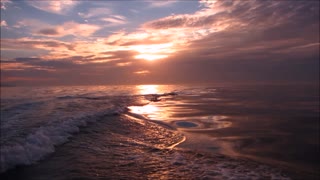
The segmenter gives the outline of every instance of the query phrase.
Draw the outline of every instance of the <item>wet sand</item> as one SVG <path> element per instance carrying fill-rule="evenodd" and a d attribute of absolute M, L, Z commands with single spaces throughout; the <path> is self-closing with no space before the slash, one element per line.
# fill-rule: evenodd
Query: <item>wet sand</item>
<path fill-rule="evenodd" d="M 275 124 L 268 126 L 268 119 L 262 120 L 262 117 L 246 117 L 242 120 L 241 117 L 227 117 L 229 118 L 222 120 L 230 122 L 230 126 L 225 128 L 219 128 L 215 129 L 210 126 L 203 126 L 200 130 L 194 127 L 184 126 L 177 128 L 187 137 L 185 142 L 180 145 L 180 147 L 197 149 L 196 151 L 222 154 L 229 157 L 245 159 L 269 165 L 285 171 L 292 179 L 317 179 L 319 176 L 319 157 L 315 156 L 319 150 L 317 144 L 317 134 L 310 132 L 308 138 L 310 142 L 305 142 L 306 134 L 300 138 L 299 129 L 294 129 L 294 127 L 300 127 L 293 124 L 284 126 L 288 130 L 276 131 L 270 131 Z M 252 119 L 260 118 L 258 124 L 252 123 Z M 318 119 L 310 118 L 310 121 L 315 121 Z M 293 138 L 296 143 L 291 143 Z M 176 123 L 172 123 L 173 125 L 177 125 Z"/>
<path fill-rule="evenodd" d="M 1 179 L 44 179 L 50 177 L 50 179 L 97 179 L 101 178 L 114 179 L 230 179 L 234 178 L 241 179 L 253 179 L 257 178 L 268 179 L 276 178 L 281 179 L 289 179 L 285 172 L 257 162 L 243 159 L 229 157 L 221 154 L 204 152 L 191 147 L 187 148 L 182 144 L 188 143 L 188 139 L 182 143 L 184 136 L 178 131 L 170 130 L 154 122 L 125 115 L 104 118 L 93 125 L 85 128 L 67 143 L 57 149 L 57 151 L 45 159 L 31 166 L 21 167 L 11 170 L 1 175 Z"/>

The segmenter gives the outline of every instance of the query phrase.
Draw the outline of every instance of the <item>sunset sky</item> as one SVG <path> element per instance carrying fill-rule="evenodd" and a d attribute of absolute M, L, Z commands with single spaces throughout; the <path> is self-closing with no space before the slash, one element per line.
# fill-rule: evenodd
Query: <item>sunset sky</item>
<path fill-rule="evenodd" d="M 305 0 L 252 1 L 228 0 L 215 1 L 211 0 L 159 1 L 136 0 L 128 1 L 45 1 L 27 0 L 23 1 L 1 0 L 1 85 L 75 85 L 98 84 L 149 84 L 248 82 L 311 82 L 318 81 L 319 75 L 319 1 Z"/>

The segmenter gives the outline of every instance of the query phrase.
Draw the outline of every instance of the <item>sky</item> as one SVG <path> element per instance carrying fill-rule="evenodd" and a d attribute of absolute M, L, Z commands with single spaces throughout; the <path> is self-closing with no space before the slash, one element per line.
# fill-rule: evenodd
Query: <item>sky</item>
<path fill-rule="evenodd" d="M 57 0 L 53 1 L 19 0 L 1 0 L 1 86 L 57 85 L 160 84 L 206 83 L 270 83 L 319 82 L 319 1 L 305 0 L 201 0 L 170 1 L 162 0 L 153 1 L 149 0 L 111 1 Z"/>

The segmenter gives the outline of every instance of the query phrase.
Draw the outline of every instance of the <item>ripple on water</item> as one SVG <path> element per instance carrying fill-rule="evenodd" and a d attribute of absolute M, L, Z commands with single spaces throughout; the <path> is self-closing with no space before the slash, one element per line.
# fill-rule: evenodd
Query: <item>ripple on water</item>
<path fill-rule="evenodd" d="M 198 125 L 194 123 L 190 122 L 180 121 L 182 122 L 176 122 L 176 125 L 180 127 L 187 128 L 197 127 Z"/>

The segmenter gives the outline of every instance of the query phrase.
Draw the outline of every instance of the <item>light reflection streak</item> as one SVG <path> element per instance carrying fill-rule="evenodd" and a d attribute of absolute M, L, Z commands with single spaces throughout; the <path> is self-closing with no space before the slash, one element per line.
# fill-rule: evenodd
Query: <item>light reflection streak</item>
<path fill-rule="evenodd" d="M 173 97 L 161 96 L 169 92 L 170 92 L 167 86 L 159 85 L 140 85 L 136 87 L 137 93 L 145 96 L 145 98 L 149 100 L 149 103 L 143 106 L 130 106 L 129 111 L 135 114 L 141 115 L 151 120 L 164 121 L 179 129 L 186 131 L 195 131 L 212 130 L 225 128 L 229 127 L 233 124 L 228 120 L 229 116 L 214 114 L 209 113 L 211 112 L 204 112 L 200 109 L 206 105 L 194 100 L 183 99 L 179 98 L 171 99 Z M 153 100 L 153 96 L 157 97 L 157 101 Z M 187 96 L 190 97 L 189 93 Z M 208 100 L 212 99 L 206 98 Z"/>
<path fill-rule="evenodd" d="M 157 94 L 161 93 L 159 91 L 159 85 L 139 85 L 135 87 L 138 89 L 138 93 L 142 95 L 153 94 Z"/>
<path fill-rule="evenodd" d="M 165 107 L 161 107 L 152 103 L 142 106 L 132 106 L 128 107 L 130 111 L 131 112 L 137 114 L 142 115 L 151 120 L 154 120 L 165 121 L 171 118 L 172 116 L 172 111 L 169 109 Z"/>
<path fill-rule="evenodd" d="M 158 101 L 160 102 L 150 102 L 149 104 L 142 106 L 132 106 L 128 107 L 131 112 L 137 114 L 142 115 L 152 120 L 165 120 L 169 119 L 172 115 L 173 110 L 169 107 L 165 106 L 164 102 Z M 160 95 L 165 93 L 167 89 L 167 87 L 166 86 L 158 85 L 138 85 L 137 87 L 136 85 L 137 93 L 140 95 Z"/>
<path fill-rule="evenodd" d="M 154 114 L 159 111 L 159 108 L 153 105 L 149 104 L 148 105 L 142 106 L 130 106 L 129 108 L 132 113 L 140 114 L 144 115 L 149 114 Z"/>

